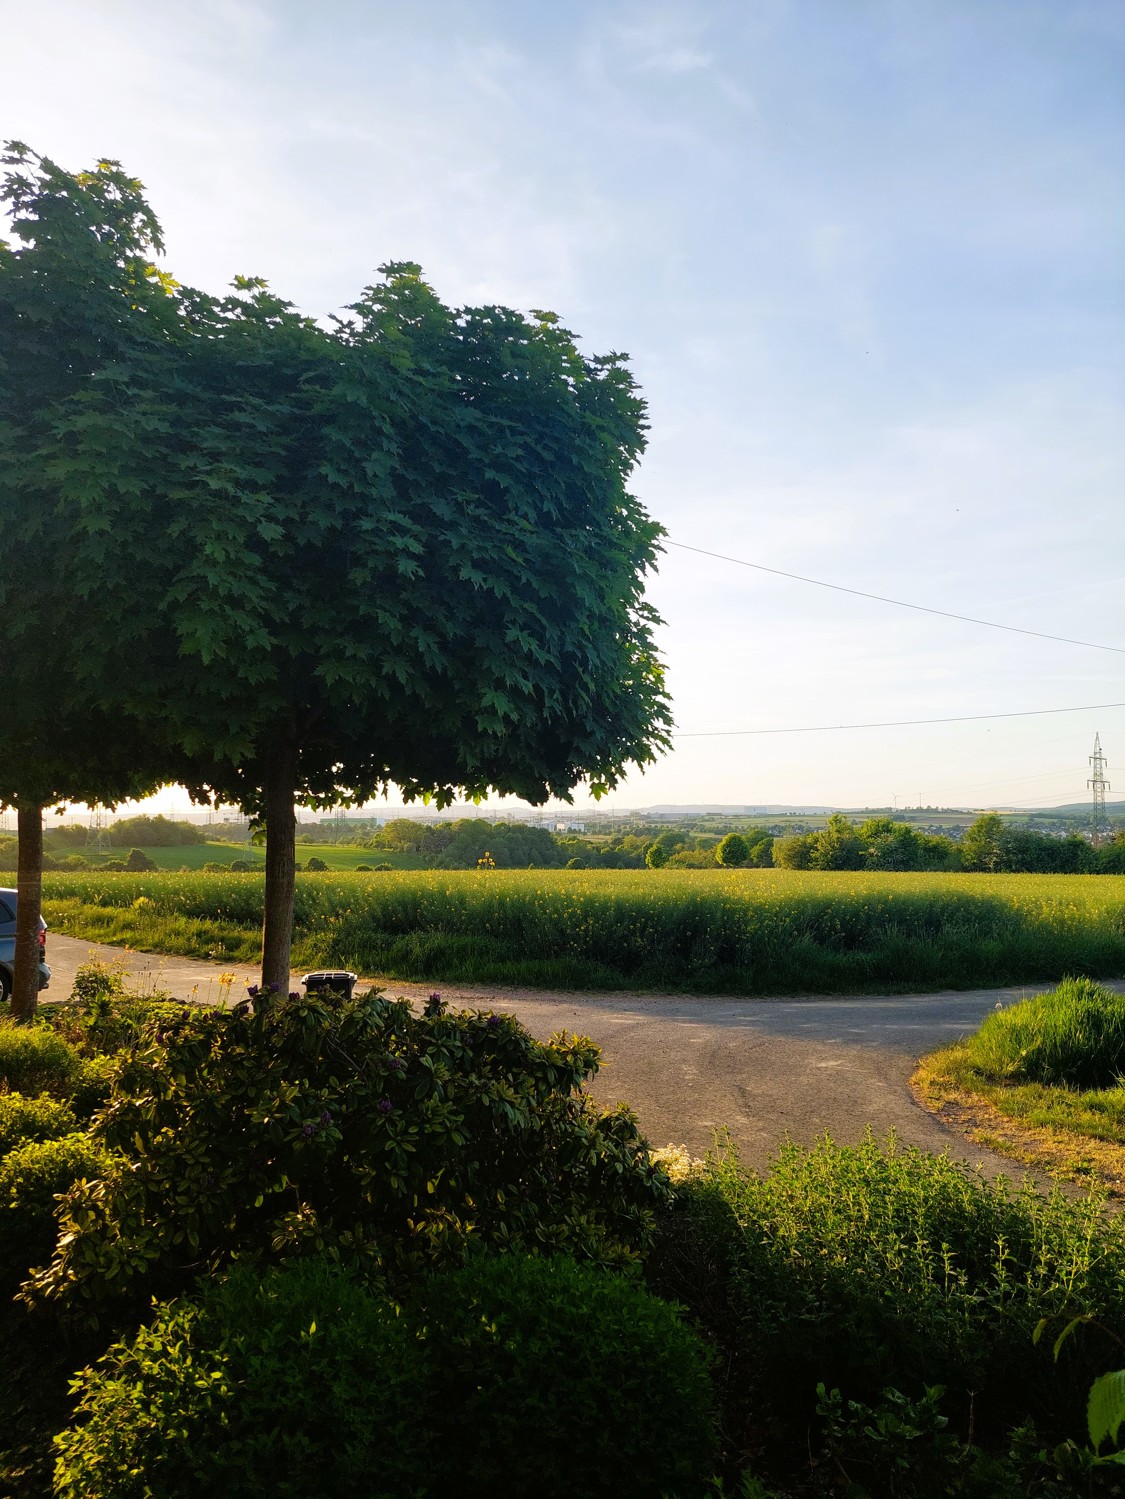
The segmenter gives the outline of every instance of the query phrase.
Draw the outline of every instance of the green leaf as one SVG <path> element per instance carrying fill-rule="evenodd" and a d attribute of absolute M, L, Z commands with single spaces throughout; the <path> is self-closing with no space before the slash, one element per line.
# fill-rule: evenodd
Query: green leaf
<path fill-rule="evenodd" d="M 1087 1414 L 1090 1439 L 1096 1450 L 1108 1438 L 1116 1444 L 1119 1430 L 1125 1418 L 1125 1369 L 1110 1372 L 1096 1379 L 1090 1389 Z"/>

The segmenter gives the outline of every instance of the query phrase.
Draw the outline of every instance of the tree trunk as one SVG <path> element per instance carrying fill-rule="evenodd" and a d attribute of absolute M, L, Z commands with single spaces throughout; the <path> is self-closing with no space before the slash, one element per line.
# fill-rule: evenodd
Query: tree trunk
<path fill-rule="evenodd" d="M 21 806 L 17 810 L 18 844 L 17 905 L 11 1012 L 13 1019 L 29 1023 L 36 1014 L 39 991 L 39 924 L 41 911 L 43 844 L 43 810 L 41 806 Z"/>
<path fill-rule="evenodd" d="M 266 873 L 263 929 L 262 988 L 276 985 L 278 992 L 287 993 L 289 988 L 295 881 L 295 792 L 297 768 L 297 748 L 289 742 L 277 745 L 267 764 L 264 791 L 266 831 Z"/>

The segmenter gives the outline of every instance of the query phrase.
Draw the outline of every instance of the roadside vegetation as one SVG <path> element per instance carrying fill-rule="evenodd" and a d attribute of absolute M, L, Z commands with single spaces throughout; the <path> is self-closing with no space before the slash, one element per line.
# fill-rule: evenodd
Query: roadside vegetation
<path fill-rule="evenodd" d="M 628 1499 L 1012 1499 L 1114 1494 L 1086 1430 L 1085 1392 L 1120 1363 L 1125 1227 L 1094 1195 L 1077 1201 L 983 1182 L 964 1167 L 883 1141 L 784 1149 L 767 1173 L 745 1172 L 723 1140 L 705 1164 L 674 1149 L 651 1152 L 628 1109 L 597 1110 L 583 1086 L 599 1065 L 596 1047 L 570 1036 L 539 1043 L 503 1014 L 448 1011 L 435 994 L 422 1015 L 373 993 L 348 1000 L 257 992 L 232 1010 L 212 1010 L 126 996 L 113 969 L 88 965 L 70 1002 L 45 1008 L 30 1026 L 0 1020 L 0 1174 L 5 1294 L 0 1307 L 0 1485 L 14 1499 L 193 1499 L 201 1493 L 311 1499 L 518 1495 Z"/>
<path fill-rule="evenodd" d="M 460 873 L 304 874 L 297 881 L 294 958 L 299 967 L 337 966 L 404 979 L 521 984 L 534 987 L 582 989 L 640 988 L 738 994 L 901 992 L 1061 979 L 1067 973 L 1109 978 L 1125 973 L 1125 880 L 1118 878 L 896 874 L 824 874 L 771 870 L 716 871 L 710 874 L 674 870 L 631 872 L 480 870 Z M 251 963 L 256 953 L 262 917 L 262 877 L 251 874 L 55 874 L 46 876 L 46 913 L 53 929 L 72 936 L 159 952 Z"/>
<path fill-rule="evenodd" d="M 975 1034 L 927 1057 L 921 1065 L 914 1082 L 927 1103 L 996 1148 L 1066 1177 L 1095 1174 L 1106 1178 L 1118 1193 L 1125 1192 L 1125 996 L 1085 978 L 1067 978 L 1056 990 L 999 1010 L 986 1018 Z"/>

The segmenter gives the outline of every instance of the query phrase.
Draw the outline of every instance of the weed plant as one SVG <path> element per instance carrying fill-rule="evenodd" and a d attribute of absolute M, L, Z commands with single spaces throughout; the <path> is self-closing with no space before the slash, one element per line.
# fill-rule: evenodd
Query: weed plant
<path fill-rule="evenodd" d="M 734 994 L 888 992 L 1058 979 L 1067 973 L 1107 978 L 1125 973 L 1125 878 L 1104 876 L 803 873 L 783 870 L 701 871 L 497 871 L 321 875 L 297 878 L 294 963 L 309 966 L 339 966 L 406 979 L 501 983 L 579 989 L 636 987 Z M 54 927 L 71 935 L 154 950 L 251 964 L 259 954 L 263 884 L 256 874 L 54 874 L 46 877 L 47 915 Z"/>
<path fill-rule="evenodd" d="M 978 1432 L 994 1436 L 1030 1416 L 1057 1440 L 1083 1433 L 1085 1393 L 1093 1377 L 1120 1361 L 1110 1334 L 1125 1337 L 1125 1224 L 1094 1197 L 1076 1200 L 979 1180 L 966 1166 L 868 1137 L 860 1146 L 839 1147 L 826 1138 L 809 1150 L 788 1144 L 765 1175 L 744 1172 L 729 1148 L 712 1158 L 703 1172 L 679 1189 L 680 1207 L 697 1226 L 694 1255 L 710 1283 L 699 1312 L 712 1324 L 759 1398 L 790 1420 L 811 1415 L 810 1401 L 818 1381 L 860 1401 L 878 1402 L 887 1386 L 920 1400 L 929 1386 L 943 1385 L 962 1429 L 971 1412 Z M 1101 1328 L 1085 1328 L 1054 1363 L 1049 1345 L 1031 1343 L 1040 1318 L 1096 1317 Z M 666 1289 L 697 1301 L 690 1262 Z M 715 1302 L 715 1278 L 724 1284 L 725 1304 Z"/>

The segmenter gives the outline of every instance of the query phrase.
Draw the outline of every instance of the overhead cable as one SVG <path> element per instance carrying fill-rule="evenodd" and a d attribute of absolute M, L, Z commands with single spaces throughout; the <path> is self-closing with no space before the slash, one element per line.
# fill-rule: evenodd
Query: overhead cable
<path fill-rule="evenodd" d="M 718 553 L 665 538 L 664 545 L 788 579 L 878 602 L 1002 631 L 1125 655 L 1125 648 L 1080 640 L 981 619 L 885 596 L 878 595 L 842 585 L 791 573 L 780 569 Z"/>
<path fill-rule="evenodd" d="M 1103 704 L 997 713 L 896 721 L 885 721 L 862 723 L 714 731 L 690 731 L 671 735 L 677 739 L 692 737 L 729 737 L 828 732 L 922 725 L 930 725 L 1004 719 L 1029 716 L 1040 716 L 1125 707 L 1125 703 Z"/>

